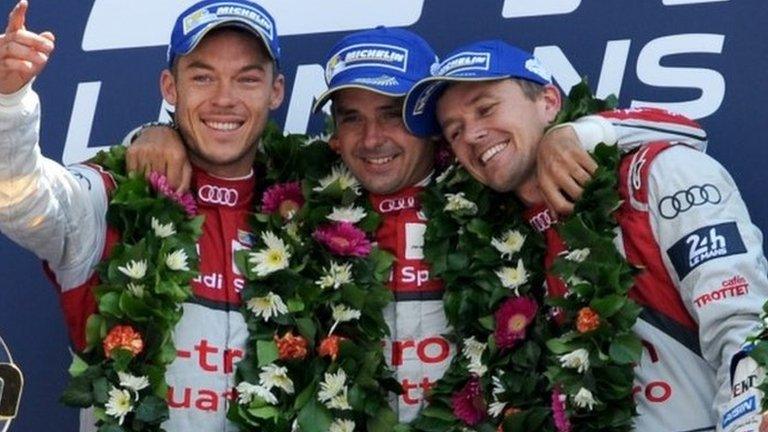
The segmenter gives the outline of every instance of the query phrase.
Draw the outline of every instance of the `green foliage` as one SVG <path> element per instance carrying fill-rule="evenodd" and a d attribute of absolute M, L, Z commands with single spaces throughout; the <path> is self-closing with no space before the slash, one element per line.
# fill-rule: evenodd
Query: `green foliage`
<path fill-rule="evenodd" d="M 198 260 L 195 245 L 201 233 L 202 217 L 190 218 L 182 207 L 173 200 L 154 191 L 141 174 L 126 174 L 124 165 L 125 147 L 117 146 L 96 155 L 95 161 L 113 174 L 117 186 L 111 194 L 107 217 L 108 223 L 120 233 L 120 241 L 113 249 L 110 256 L 96 267 L 101 282 L 94 292 L 97 303 L 97 312 L 89 317 L 86 327 L 86 350 L 74 356 L 70 372 L 73 377 L 60 399 L 64 404 L 77 407 L 95 406 L 99 414 L 97 424 L 99 431 L 162 431 L 160 424 L 168 418 L 168 409 L 165 402 L 165 369 L 177 356 L 171 340 L 171 333 L 181 316 L 181 303 L 191 295 L 190 281 L 196 274 Z M 137 392 L 129 390 L 135 398 L 133 408 L 120 426 L 118 418 L 106 414 L 104 408 L 112 388 L 123 389 L 117 371 L 147 378 L 150 386 Z M 110 356 L 106 356 L 102 343 L 116 325 L 129 326 L 139 334 L 145 344 L 142 352 L 134 354 L 124 349 L 114 349 Z M 164 261 L 170 253 L 182 249 L 187 255 L 189 271 L 169 269 Z M 171 225 L 176 234 L 169 236 L 160 236 L 153 228 L 153 219 L 156 224 Z M 136 273 L 129 277 L 129 269 L 140 264 L 145 268 L 144 274 Z"/>

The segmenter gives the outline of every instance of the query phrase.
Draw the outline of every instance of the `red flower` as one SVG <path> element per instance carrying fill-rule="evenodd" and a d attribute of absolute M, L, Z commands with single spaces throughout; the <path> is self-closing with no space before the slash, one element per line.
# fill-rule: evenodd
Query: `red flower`
<path fill-rule="evenodd" d="M 143 350 L 144 344 L 140 334 L 130 326 L 126 325 L 117 325 L 110 330 L 103 342 L 103 348 L 106 357 L 110 357 L 114 349 L 122 349 L 131 352 L 134 356 L 139 354 Z"/>
<path fill-rule="evenodd" d="M 496 326 L 494 335 L 496 340 L 497 346 L 502 349 L 513 347 L 517 341 L 525 338 L 526 329 L 533 320 L 537 311 L 538 307 L 537 303 L 533 300 L 526 297 L 517 297 L 506 300 L 496 312 L 495 317 Z"/>
<path fill-rule="evenodd" d="M 341 341 L 345 340 L 345 338 L 335 335 L 331 335 L 322 340 L 318 349 L 318 353 L 322 356 L 329 356 L 335 361 L 338 355 L 339 351 L 339 346 Z"/>
<path fill-rule="evenodd" d="M 154 171 L 150 173 L 149 178 L 150 183 L 154 190 L 173 201 L 179 204 L 185 211 L 190 218 L 197 214 L 197 205 L 193 195 L 188 192 L 184 194 L 179 194 L 171 188 L 166 177 L 166 176 Z"/>
<path fill-rule="evenodd" d="M 365 232 L 348 222 L 340 222 L 319 227 L 314 231 L 314 236 L 319 242 L 323 244 L 333 253 L 340 256 L 349 256 L 366 257 L 370 252 L 372 248 L 370 241 L 366 237 Z"/>
<path fill-rule="evenodd" d="M 561 393 L 559 388 L 555 387 L 552 392 L 551 397 L 551 406 L 553 413 L 553 418 L 557 432 L 571 432 L 571 425 L 565 411 L 565 404 L 566 396 Z"/>
<path fill-rule="evenodd" d="M 577 318 L 576 323 L 577 330 L 581 333 L 586 333 L 597 329 L 600 325 L 600 318 L 598 314 L 594 310 L 589 307 L 585 307 L 579 310 Z"/>
<path fill-rule="evenodd" d="M 261 211 L 264 213 L 271 214 L 277 212 L 285 219 L 289 219 L 290 216 L 298 211 L 303 205 L 305 200 L 301 190 L 300 183 L 297 181 L 285 183 L 276 184 L 268 188 L 263 194 L 262 198 Z"/>
<path fill-rule="evenodd" d="M 485 418 L 486 412 L 486 403 L 483 397 L 479 377 L 473 376 L 459 392 L 453 394 L 451 398 L 452 409 L 454 415 L 465 423 L 470 426 L 474 426 L 478 424 Z"/>
<path fill-rule="evenodd" d="M 279 359 L 284 360 L 302 359 L 305 358 L 308 352 L 308 341 L 301 335 L 296 336 L 291 332 L 286 332 L 281 338 L 274 334 L 274 338 L 278 348 Z"/>

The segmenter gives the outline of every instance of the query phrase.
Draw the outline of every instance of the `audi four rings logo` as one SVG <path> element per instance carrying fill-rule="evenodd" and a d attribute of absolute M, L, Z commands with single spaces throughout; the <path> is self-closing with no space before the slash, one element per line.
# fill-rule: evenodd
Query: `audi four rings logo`
<path fill-rule="evenodd" d="M 379 211 L 382 213 L 387 213 L 416 207 L 418 204 L 414 197 L 409 197 L 405 198 L 386 199 L 382 201 L 379 205 Z"/>
<path fill-rule="evenodd" d="M 693 207 L 708 204 L 719 204 L 722 199 L 720 192 L 717 187 L 711 184 L 706 184 L 702 185 L 694 185 L 685 190 L 678 191 L 672 195 L 664 197 L 659 203 L 658 207 L 660 215 L 666 219 L 673 219 L 679 214 L 687 211 Z"/>
<path fill-rule="evenodd" d="M 546 231 L 551 225 L 557 222 L 557 218 L 552 215 L 547 209 L 529 219 L 529 222 L 537 231 L 542 232 Z"/>
<path fill-rule="evenodd" d="M 239 195 L 237 190 L 229 188 L 225 188 L 212 185 L 205 185 L 198 190 L 198 196 L 200 200 L 207 203 L 223 205 L 233 207 L 237 203 Z"/>

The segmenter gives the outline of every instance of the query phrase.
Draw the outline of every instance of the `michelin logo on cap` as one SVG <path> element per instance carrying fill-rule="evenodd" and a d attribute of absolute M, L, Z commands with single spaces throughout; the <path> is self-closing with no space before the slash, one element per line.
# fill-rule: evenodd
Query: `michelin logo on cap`
<path fill-rule="evenodd" d="M 466 72 L 474 70 L 477 71 L 487 71 L 490 67 L 491 54 L 486 52 L 461 52 L 445 60 L 437 71 L 436 75 L 441 76 L 454 76 Z"/>
<path fill-rule="evenodd" d="M 239 6 L 220 6 L 212 14 L 207 7 L 202 8 L 185 18 L 183 22 L 184 34 L 188 34 L 199 27 L 217 19 L 225 17 L 236 17 L 243 18 L 257 25 L 269 39 L 274 39 L 273 27 L 270 21 L 257 10 Z"/>
<path fill-rule="evenodd" d="M 546 81 L 551 82 L 551 74 L 541 63 L 537 58 L 532 58 L 527 60 L 525 64 L 525 68 L 529 71 L 537 75 Z"/>
<path fill-rule="evenodd" d="M 352 68 L 361 67 L 380 67 L 393 69 L 402 72 L 406 72 L 408 59 L 408 50 L 397 46 L 382 44 L 359 44 L 350 46 L 340 51 L 329 60 L 326 66 L 326 78 L 328 82 L 339 73 Z"/>

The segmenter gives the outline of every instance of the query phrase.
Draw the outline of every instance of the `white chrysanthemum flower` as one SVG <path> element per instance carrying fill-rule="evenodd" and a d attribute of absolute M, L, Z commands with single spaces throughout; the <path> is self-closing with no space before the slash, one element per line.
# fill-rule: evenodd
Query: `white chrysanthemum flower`
<path fill-rule="evenodd" d="M 280 388 L 289 394 L 294 394 L 294 384 L 287 374 L 287 368 L 283 366 L 279 366 L 272 363 L 261 368 L 262 371 L 259 375 L 260 382 L 259 384 L 270 390 L 274 387 Z"/>
<path fill-rule="evenodd" d="M 518 260 L 517 266 L 515 268 L 506 266 L 495 272 L 504 287 L 513 290 L 518 295 L 518 288 L 528 281 L 528 273 L 525 268 L 522 260 Z"/>
<path fill-rule="evenodd" d="M 345 386 L 340 393 L 333 397 L 325 403 L 326 407 L 330 409 L 347 410 L 351 410 L 351 406 L 348 401 L 348 390 Z"/>
<path fill-rule="evenodd" d="M 490 416 L 495 417 L 499 417 L 504 410 L 507 405 L 507 402 L 495 401 L 494 401 L 489 404 L 488 409 L 487 411 Z"/>
<path fill-rule="evenodd" d="M 254 297 L 248 300 L 246 304 L 247 308 L 253 312 L 258 317 L 262 317 L 265 322 L 274 316 L 276 316 L 287 313 L 288 309 L 286 305 L 283 301 L 280 296 L 270 291 L 268 294 L 262 297 Z"/>
<path fill-rule="evenodd" d="M 327 219 L 338 222 L 346 222 L 354 224 L 357 223 L 366 217 L 367 214 L 363 208 L 352 205 L 346 207 L 334 207 L 332 212 L 327 216 Z"/>
<path fill-rule="evenodd" d="M 436 183 L 441 183 L 445 181 L 449 176 L 456 168 L 456 164 L 452 164 L 446 168 L 436 179 Z"/>
<path fill-rule="evenodd" d="M 108 393 L 110 397 L 105 405 L 105 413 L 108 415 L 118 419 L 118 424 L 122 425 L 126 415 L 133 410 L 133 404 L 130 392 L 128 390 L 124 390 L 113 387 Z"/>
<path fill-rule="evenodd" d="M 509 230 L 503 234 L 501 238 L 493 238 L 491 243 L 501 254 L 502 258 L 507 257 L 505 258 L 511 259 L 513 255 L 517 253 L 521 250 L 526 237 L 516 230 Z"/>
<path fill-rule="evenodd" d="M 567 368 L 576 369 L 579 373 L 583 373 L 587 371 L 590 367 L 589 356 L 589 352 L 583 348 L 579 348 L 570 353 L 562 355 L 558 358 L 563 368 Z"/>
<path fill-rule="evenodd" d="M 594 406 L 597 402 L 594 398 L 592 393 L 587 389 L 582 387 L 573 398 L 573 401 L 576 406 L 580 408 L 588 408 L 588 410 L 592 410 Z"/>
<path fill-rule="evenodd" d="M 118 377 L 120 381 L 120 386 L 126 389 L 131 390 L 136 393 L 145 388 L 149 387 L 150 384 L 147 376 L 135 376 L 131 374 L 123 372 L 118 372 Z"/>
<path fill-rule="evenodd" d="M 320 390 L 317 395 L 319 402 L 324 402 L 329 401 L 346 389 L 346 381 L 347 377 L 345 371 L 341 368 L 335 373 L 325 373 L 323 382 L 320 383 Z"/>
<path fill-rule="evenodd" d="M 316 192 L 322 192 L 331 185 L 338 181 L 341 189 L 345 190 L 349 189 L 353 190 L 356 195 L 360 195 L 360 184 L 344 165 L 338 165 L 333 167 L 330 174 L 322 179 L 319 180 L 319 185 L 312 190 Z"/>
<path fill-rule="evenodd" d="M 253 270 L 258 276 L 263 277 L 280 270 L 288 268 L 291 255 L 283 240 L 270 231 L 268 231 L 262 234 L 262 239 L 267 247 L 255 253 L 251 253 L 248 259 L 249 263 L 254 264 Z"/>
<path fill-rule="evenodd" d="M 172 270 L 177 271 L 189 271 L 188 262 L 188 257 L 186 251 L 180 249 L 173 252 L 166 257 L 165 262 L 167 267 Z"/>
<path fill-rule="evenodd" d="M 268 389 L 260 385 L 256 385 L 243 381 L 237 385 L 236 390 L 238 394 L 238 403 L 242 405 L 247 405 L 252 401 L 254 397 L 259 397 L 267 403 L 271 405 L 276 405 L 278 402 L 274 394 Z"/>
<path fill-rule="evenodd" d="M 488 371 L 487 366 L 483 364 L 481 358 L 483 353 L 486 348 L 487 344 L 477 341 L 474 336 L 464 340 L 464 346 L 462 352 L 463 356 L 469 361 L 468 371 L 478 376 L 482 376 Z"/>
<path fill-rule="evenodd" d="M 170 237 L 176 233 L 174 226 L 172 222 L 165 224 L 161 224 L 159 220 L 152 216 L 151 221 L 151 228 L 153 229 L 154 233 L 157 237 L 164 238 Z"/>
<path fill-rule="evenodd" d="M 332 315 L 333 319 L 337 322 L 344 322 L 359 319 L 361 315 L 361 311 L 356 309 L 350 308 L 343 304 L 336 304 L 332 306 Z"/>
<path fill-rule="evenodd" d="M 129 282 L 126 286 L 126 287 L 128 291 L 132 295 L 136 297 L 143 297 L 145 288 L 143 284 L 136 284 L 132 282 Z"/>
<path fill-rule="evenodd" d="M 355 422 L 351 420 L 343 419 L 336 419 L 330 426 L 328 432 L 354 432 Z"/>
<path fill-rule="evenodd" d="M 463 346 L 462 354 L 467 360 L 478 359 L 482 356 L 488 344 L 477 341 L 473 335 L 472 337 L 464 339 Z"/>
<path fill-rule="evenodd" d="M 138 280 L 143 278 L 146 274 L 147 270 L 147 264 L 146 260 L 137 261 L 132 260 L 125 266 L 121 266 L 117 269 L 124 274 L 132 279 Z"/>
<path fill-rule="evenodd" d="M 464 192 L 459 192 L 454 194 L 450 193 L 445 194 L 447 201 L 444 210 L 449 212 L 473 215 L 477 212 L 478 209 L 476 204 L 464 197 Z"/>
<path fill-rule="evenodd" d="M 577 249 L 569 252 L 565 255 L 565 259 L 571 261 L 580 263 L 584 261 L 588 257 L 590 253 L 590 248 L 584 248 L 582 249 Z"/>
<path fill-rule="evenodd" d="M 342 285 L 350 283 L 353 281 L 352 272 L 352 265 L 349 263 L 343 264 L 339 264 L 333 261 L 332 261 L 329 267 L 324 269 L 324 273 L 316 283 L 318 285 L 323 289 L 331 288 L 336 289 L 340 288 Z"/>
<path fill-rule="evenodd" d="M 492 393 L 495 398 L 500 394 L 504 393 L 505 389 L 501 380 L 501 375 L 502 377 L 504 373 L 503 370 L 499 372 L 499 375 L 494 375 L 492 378 L 492 386 L 493 384 Z"/>

